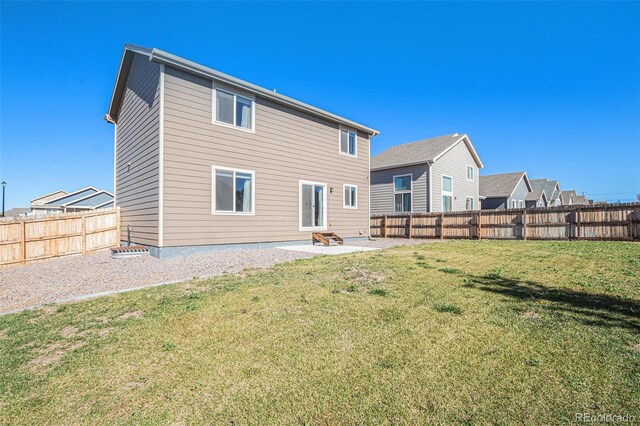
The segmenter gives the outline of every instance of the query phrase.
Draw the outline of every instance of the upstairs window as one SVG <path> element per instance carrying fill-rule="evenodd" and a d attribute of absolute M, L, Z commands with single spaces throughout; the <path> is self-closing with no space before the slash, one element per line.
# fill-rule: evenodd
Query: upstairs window
<path fill-rule="evenodd" d="M 398 213 L 411 212 L 412 210 L 412 174 L 393 176 L 394 192 L 394 212 Z"/>
<path fill-rule="evenodd" d="M 468 164 L 467 169 L 466 176 L 467 180 L 474 181 L 475 177 L 475 170 L 473 166 L 469 166 Z"/>
<path fill-rule="evenodd" d="M 215 122 L 221 124 L 235 127 L 246 130 L 253 130 L 253 118 L 254 100 L 222 89 L 214 88 Z"/>
<path fill-rule="evenodd" d="M 357 208 L 357 186 L 353 185 L 345 184 L 344 187 L 344 197 L 343 204 L 344 208 Z"/>
<path fill-rule="evenodd" d="M 341 129 L 340 132 L 340 153 L 345 155 L 356 156 L 357 148 L 357 136 L 355 132 L 345 130 Z"/>
<path fill-rule="evenodd" d="M 254 210 L 254 172 L 231 169 L 213 167 L 213 197 L 214 203 L 213 208 L 213 212 L 217 214 L 253 214 Z"/>

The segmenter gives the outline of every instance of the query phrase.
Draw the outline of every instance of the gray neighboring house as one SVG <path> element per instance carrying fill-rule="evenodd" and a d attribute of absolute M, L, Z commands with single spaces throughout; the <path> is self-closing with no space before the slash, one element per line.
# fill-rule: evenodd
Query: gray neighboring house
<path fill-rule="evenodd" d="M 554 180 L 544 179 L 535 179 L 530 181 L 533 190 L 542 190 L 544 191 L 548 201 L 548 206 L 561 206 L 563 201 L 561 192 L 558 181 Z"/>
<path fill-rule="evenodd" d="M 121 209 L 121 240 L 149 247 L 152 255 L 161 257 L 223 249 L 240 244 L 263 244 L 310 240 L 312 232 L 334 232 L 344 238 L 367 237 L 369 233 L 369 181 L 370 139 L 379 133 L 374 129 L 161 50 L 125 45 L 106 118 L 114 126 L 114 188 L 116 205 Z"/>
<path fill-rule="evenodd" d="M 30 208 L 13 208 L 6 211 L 5 212 L 5 216 L 3 217 L 10 218 L 17 218 L 26 217 L 31 210 Z"/>
<path fill-rule="evenodd" d="M 585 195 L 576 195 L 574 198 L 574 204 L 577 205 L 588 205 L 590 204 Z"/>
<path fill-rule="evenodd" d="M 446 135 L 391 147 L 371 159 L 371 214 L 386 214 L 416 212 L 437 212 L 475 210 L 479 209 L 479 194 L 478 171 L 483 165 L 468 136 L 464 134 L 453 133 Z"/>
<path fill-rule="evenodd" d="M 544 190 L 533 190 L 528 193 L 525 199 L 525 204 L 526 208 L 532 208 L 547 207 L 548 203 Z"/>
<path fill-rule="evenodd" d="M 38 216 L 48 214 L 86 211 L 113 207 L 114 203 L 114 199 L 113 194 L 105 190 L 99 190 L 90 186 L 73 192 L 57 191 L 31 200 L 31 211 L 29 216 Z"/>
<path fill-rule="evenodd" d="M 575 199 L 577 195 L 575 190 L 564 190 L 560 192 L 562 203 L 562 205 L 571 205 L 576 204 Z"/>
<path fill-rule="evenodd" d="M 529 180 L 526 173 L 521 171 L 509 173 L 480 176 L 480 194 L 483 198 L 482 203 L 482 210 L 488 210 L 518 208 L 525 208 L 527 197 L 532 190 Z"/>

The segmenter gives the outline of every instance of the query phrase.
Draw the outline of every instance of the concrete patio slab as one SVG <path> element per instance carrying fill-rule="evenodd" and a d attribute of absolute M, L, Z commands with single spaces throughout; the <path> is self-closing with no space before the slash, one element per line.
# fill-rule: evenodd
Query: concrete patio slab
<path fill-rule="evenodd" d="M 315 245 L 295 245 L 293 246 L 283 246 L 278 248 L 283 250 L 296 251 L 310 253 L 317 255 L 336 255 L 376 250 L 379 250 L 379 248 L 356 246 L 332 245 L 333 246 Z"/>

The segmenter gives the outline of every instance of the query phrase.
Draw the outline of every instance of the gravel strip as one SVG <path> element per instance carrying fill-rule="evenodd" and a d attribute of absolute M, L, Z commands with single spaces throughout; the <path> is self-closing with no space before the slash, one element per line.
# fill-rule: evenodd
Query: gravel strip
<path fill-rule="evenodd" d="M 235 273 L 247 268 L 266 268 L 278 263 L 313 257 L 310 253 L 269 248 L 259 249 L 226 251 L 160 260 L 150 256 L 144 256 L 121 259 L 111 259 L 109 251 L 81 256 L 73 256 L 43 261 L 25 265 L 0 269 L 0 314 L 12 312 L 45 304 L 89 297 L 101 293 L 119 291 L 198 278 L 207 278 L 225 273 Z M 364 240 L 350 243 L 346 245 L 386 248 L 398 245 L 412 245 L 427 242 L 423 240 L 389 239 L 379 239 L 375 241 Z"/>

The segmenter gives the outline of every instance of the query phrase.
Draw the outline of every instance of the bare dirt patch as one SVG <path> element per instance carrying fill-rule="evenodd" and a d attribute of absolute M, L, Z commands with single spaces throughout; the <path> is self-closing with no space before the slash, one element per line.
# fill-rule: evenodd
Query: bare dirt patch
<path fill-rule="evenodd" d="M 637 353 L 640 353 L 640 344 L 635 344 L 637 345 L 633 346 L 633 350 Z"/>
<path fill-rule="evenodd" d="M 73 326 L 67 326 L 61 331 L 60 335 L 65 338 L 71 338 L 77 336 L 78 332 L 77 328 Z"/>
<path fill-rule="evenodd" d="M 70 353 L 86 345 L 86 341 L 77 341 L 70 344 L 63 344 L 59 342 L 53 343 L 41 350 L 39 355 L 29 362 L 29 366 L 32 371 L 37 372 L 41 371 L 46 368 L 58 363 L 65 354 Z"/>
<path fill-rule="evenodd" d="M 138 310 L 134 311 L 132 311 L 126 312 L 118 317 L 118 319 L 128 319 L 133 318 L 137 319 L 142 318 L 143 314 L 143 312 Z"/>
<path fill-rule="evenodd" d="M 527 311 L 523 313 L 522 312 L 522 317 L 525 318 L 535 320 L 540 320 L 541 318 L 541 317 L 537 312 L 533 311 Z"/>
<path fill-rule="evenodd" d="M 379 282 L 384 280 L 386 276 L 382 273 L 374 272 L 364 269 L 355 267 L 344 268 L 344 272 L 347 277 L 353 279 L 359 279 L 367 281 L 372 281 Z"/>
<path fill-rule="evenodd" d="M 0 340 L 2 340 L 8 337 L 7 336 L 7 335 L 5 331 L 4 330 L 0 330 Z"/>

